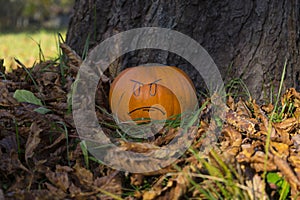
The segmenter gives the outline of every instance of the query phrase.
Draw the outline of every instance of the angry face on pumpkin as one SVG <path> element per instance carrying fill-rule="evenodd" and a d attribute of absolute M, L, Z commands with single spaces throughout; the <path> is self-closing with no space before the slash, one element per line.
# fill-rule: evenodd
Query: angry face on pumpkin
<path fill-rule="evenodd" d="M 197 99 L 194 87 L 191 81 L 185 73 L 176 67 L 162 66 L 139 66 L 126 69 L 120 73 L 111 85 L 109 97 L 109 101 L 112 112 L 117 119 L 121 122 L 129 121 L 146 122 L 152 120 L 164 120 L 172 118 L 174 116 L 186 111 L 195 109 L 197 105 Z"/>

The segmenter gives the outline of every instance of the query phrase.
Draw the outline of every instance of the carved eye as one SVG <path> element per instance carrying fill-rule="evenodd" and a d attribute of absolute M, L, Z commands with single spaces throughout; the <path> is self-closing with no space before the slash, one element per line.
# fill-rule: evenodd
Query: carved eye
<path fill-rule="evenodd" d="M 135 96 L 139 96 L 140 94 L 141 88 L 144 84 L 140 82 L 133 80 L 130 81 L 134 82 L 133 91 L 133 95 Z"/>
<path fill-rule="evenodd" d="M 151 96 L 155 96 L 157 91 L 157 84 L 155 83 L 150 83 L 149 86 L 150 87 L 149 91 Z"/>
<path fill-rule="evenodd" d="M 149 84 L 149 88 L 150 87 L 149 89 L 150 93 L 151 96 L 155 96 L 157 92 L 157 82 L 161 80 L 162 79 L 157 79 L 159 80 L 156 80 L 153 82 Z"/>

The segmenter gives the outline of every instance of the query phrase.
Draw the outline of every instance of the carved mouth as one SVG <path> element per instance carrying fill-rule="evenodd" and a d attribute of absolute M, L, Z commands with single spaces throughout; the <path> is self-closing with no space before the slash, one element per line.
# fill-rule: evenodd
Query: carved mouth
<path fill-rule="evenodd" d="M 152 111 L 160 111 L 164 116 L 166 113 L 164 111 L 159 108 L 156 107 L 147 106 L 138 108 L 132 110 L 128 113 L 129 115 L 137 111 L 151 112 Z"/>

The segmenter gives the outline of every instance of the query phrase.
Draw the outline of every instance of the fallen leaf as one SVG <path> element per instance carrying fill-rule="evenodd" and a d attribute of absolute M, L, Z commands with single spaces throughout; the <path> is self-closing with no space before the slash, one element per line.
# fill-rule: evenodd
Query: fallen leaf
<path fill-rule="evenodd" d="M 43 105 L 40 99 L 37 98 L 31 91 L 25 90 L 16 90 L 13 96 L 18 102 L 24 102 L 33 104 L 42 106 Z"/>
<path fill-rule="evenodd" d="M 69 187 L 70 196 L 71 198 L 75 198 L 78 199 L 80 195 L 82 192 L 82 191 L 79 186 L 78 188 L 75 184 L 71 182 L 70 186 Z"/>
<path fill-rule="evenodd" d="M 267 105 L 262 105 L 261 108 L 262 110 L 268 114 L 269 114 L 273 111 L 274 107 L 274 105 L 270 103 Z"/>
<path fill-rule="evenodd" d="M 40 134 L 43 130 L 40 128 L 39 127 L 36 122 L 33 122 L 30 127 L 30 133 L 27 140 L 25 148 L 25 159 L 28 164 L 28 158 L 30 158 L 34 155 L 34 151 L 39 144 L 41 140 L 40 138 Z"/>
<path fill-rule="evenodd" d="M 159 147 L 153 144 L 146 143 L 130 142 L 125 141 L 121 140 L 120 141 L 120 146 L 122 150 L 127 151 L 132 151 L 138 153 L 145 153 L 160 149 L 159 148 Z"/>
<path fill-rule="evenodd" d="M 48 171 L 45 175 L 53 185 L 54 185 L 58 188 L 62 190 L 62 191 L 66 193 L 70 185 L 69 179 L 68 177 L 68 173 L 66 172 L 56 172 Z"/>
<path fill-rule="evenodd" d="M 238 116 L 234 111 L 230 110 L 226 114 L 226 122 L 231 125 L 239 131 L 242 132 L 249 134 L 251 134 L 255 132 L 255 124 L 249 120 L 241 116 Z"/>
<path fill-rule="evenodd" d="M 268 197 L 265 190 L 265 181 L 257 174 L 255 174 L 251 180 L 247 180 L 246 183 L 246 185 L 250 188 L 247 191 L 251 199 L 252 200 L 260 199 L 264 200 L 268 199 Z"/>
<path fill-rule="evenodd" d="M 172 192 L 170 194 L 171 198 L 175 200 L 179 200 L 180 199 L 182 195 L 186 193 L 188 188 L 191 184 L 189 173 L 190 172 L 190 168 L 189 166 L 185 166 L 182 170 L 178 175 L 175 180 L 176 182 L 176 186 Z"/>
<path fill-rule="evenodd" d="M 270 151 L 275 155 L 281 158 L 286 159 L 289 155 L 289 145 L 283 143 L 277 142 L 275 142 L 271 141 L 270 144 Z"/>
<path fill-rule="evenodd" d="M 274 159 L 274 163 L 278 168 L 283 175 L 284 175 L 286 179 L 289 183 L 291 187 L 292 193 L 292 194 L 296 194 L 300 189 L 300 181 L 294 173 L 287 161 L 277 156 L 275 156 Z"/>
<path fill-rule="evenodd" d="M 78 178 L 79 181 L 81 185 L 85 186 L 89 186 L 93 184 L 93 174 L 88 169 L 81 167 L 79 163 L 77 161 L 74 167 L 73 166 L 74 172 L 74 173 Z"/>
<path fill-rule="evenodd" d="M 46 187 L 49 191 L 52 197 L 56 199 L 63 199 L 68 195 L 60 189 L 56 187 L 51 184 L 46 182 L 45 185 Z"/>
<path fill-rule="evenodd" d="M 235 106 L 236 107 L 235 109 L 235 113 L 236 111 L 237 115 L 245 118 L 251 118 L 252 114 L 250 110 L 246 104 L 245 101 L 244 101 L 240 98 L 238 102 L 237 102 Z"/>
<path fill-rule="evenodd" d="M 94 189 L 100 188 L 101 190 L 98 191 L 102 192 L 100 191 L 105 191 L 114 195 L 121 197 L 122 191 L 122 181 L 120 176 L 118 174 L 120 173 L 117 171 L 113 171 L 115 172 L 110 172 L 112 173 L 106 176 L 96 178 L 93 183 L 93 186 L 97 188 Z M 102 196 L 101 194 L 101 199 L 110 199 L 112 198 L 108 196 L 110 195 L 103 194 Z"/>
<path fill-rule="evenodd" d="M 144 177 L 144 175 L 142 174 L 132 174 L 130 177 L 130 183 L 135 186 L 139 186 L 143 183 Z"/>
<path fill-rule="evenodd" d="M 166 180 L 166 176 L 165 175 L 161 175 L 163 176 L 160 176 L 153 186 L 152 185 L 151 189 L 143 192 L 143 199 L 146 200 L 158 199 L 162 194 L 173 187 L 174 185 L 175 180 L 171 178 L 171 180 L 170 178 L 165 186 L 164 187 L 162 183 Z M 170 195 L 169 198 L 170 200 Z M 163 200 L 163 197 L 162 198 Z"/>
<path fill-rule="evenodd" d="M 11 106 L 18 105 L 18 101 L 14 98 L 13 99 L 13 94 L 11 94 L 7 88 L 6 82 L 5 84 L 1 79 L 0 81 L 0 106 L 8 107 Z"/>

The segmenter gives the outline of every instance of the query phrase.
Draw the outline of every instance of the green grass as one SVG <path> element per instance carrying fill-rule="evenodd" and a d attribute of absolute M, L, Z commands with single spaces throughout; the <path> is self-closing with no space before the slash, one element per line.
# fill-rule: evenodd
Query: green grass
<path fill-rule="evenodd" d="M 6 70 L 10 70 L 18 65 L 15 63 L 14 58 L 16 58 L 22 62 L 26 67 L 32 67 L 34 63 L 40 61 L 40 59 L 52 59 L 58 57 L 57 40 L 57 33 L 59 32 L 64 38 L 66 34 L 66 30 L 42 30 L 35 31 L 29 31 L 14 33 L 0 33 L 0 53 L 1 51 L 0 58 L 4 58 L 4 66 L 6 66 Z"/>
<path fill-rule="evenodd" d="M 200 172 L 190 173 L 191 178 L 190 176 L 189 180 L 194 189 L 198 190 L 200 194 L 204 196 L 208 199 L 250 199 L 247 192 L 251 190 L 247 186 L 243 184 L 243 179 L 238 172 L 233 166 L 229 165 L 223 161 L 221 157 L 213 149 L 210 153 L 211 157 L 215 162 L 215 165 L 209 162 L 200 156 L 199 151 L 192 148 L 188 149 L 195 157 L 199 162 L 203 164 L 208 173 L 207 175 Z M 196 183 L 191 177 L 203 178 L 204 183 Z"/>

